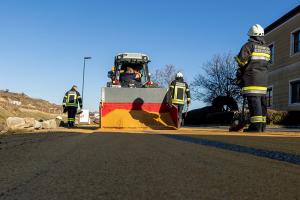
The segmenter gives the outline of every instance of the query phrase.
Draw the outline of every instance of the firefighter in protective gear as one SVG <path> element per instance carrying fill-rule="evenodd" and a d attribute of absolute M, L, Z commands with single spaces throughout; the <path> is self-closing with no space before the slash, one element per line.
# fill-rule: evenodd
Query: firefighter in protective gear
<path fill-rule="evenodd" d="M 267 78 L 268 64 L 270 60 L 270 50 L 268 46 L 266 46 L 264 38 L 264 30 L 258 23 L 250 28 L 249 33 L 248 31 L 249 38 L 248 42 L 242 47 L 239 53 L 236 57 L 236 60 L 239 66 L 237 73 L 237 83 L 242 89 L 243 98 L 247 98 L 249 111 L 250 111 L 250 124 L 248 128 L 243 131 L 248 132 L 265 132 L 266 123 L 267 107 L 266 102 L 267 82 Z"/>
<path fill-rule="evenodd" d="M 188 106 L 191 102 L 190 92 L 188 84 L 184 81 L 183 76 L 184 75 L 180 72 L 179 71 L 176 75 L 175 80 L 172 81 L 169 88 L 170 93 L 171 97 L 172 104 L 176 106 L 178 110 L 178 118 L 179 122 L 178 123 L 180 127 L 182 120 L 182 112 L 184 107 L 185 101 L 185 96 L 188 98 L 186 99 Z"/>
<path fill-rule="evenodd" d="M 80 107 L 82 110 L 82 99 L 80 94 L 77 90 L 77 86 L 74 85 L 65 95 L 63 99 L 63 105 L 64 111 L 68 112 L 68 127 L 74 127 L 75 119 L 75 117 L 77 113 L 78 103 Z"/>

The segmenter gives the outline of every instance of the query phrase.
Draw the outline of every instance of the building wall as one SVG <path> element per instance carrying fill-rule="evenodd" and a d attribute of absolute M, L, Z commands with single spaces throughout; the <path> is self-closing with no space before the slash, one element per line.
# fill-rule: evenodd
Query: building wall
<path fill-rule="evenodd" d="M 272 108 L 273 108 L 277 110 L 299 110 L 300 112 L 300 105 L 295 104 L 291 105 L 289 101 L 290 101 L 290 96 L 289 98 L 290 92 L 290 81 L 297 79 L 300 79 L 300 62 L 296 62 L 296 63 L 290 65 L 273 71 L 269 73 L 269 77 L 268 81 L 270 86 L 273 86 L 273 104 Z"/>
<path fill-rule="evenodd" d="M 270 32 L 265 36 L 267 44 L 271 44 L 274 43 L 274 62 L 270 65 L 269 72 L 268 84 L 273 87 L 273 104 L 272 108 L 279 110 L 300 110 L 300 105 L 294 104 L 290 106 L 289 97 L 290 93 L 289 88 L 290 82 L 291 80 L 300 79 L 300 53 L 295 54 L 291 56 L 291 47 L 292 43 L 291 38 L 291 33 L 300 28 L 300 13 L 289 21 Z"/>
<path fill-rule="evenodd" d="M 298 15 L 291 19 L 291 20 L 275 29 L 266 35 L 265 39 L 266 39 L 267 44 L 270 44 L 274 42 L 275 51 L 274 60 L 274 64 L 271 65 L 271 71 L 279 68 L 282 67 L 289 65 L 298 61 L 300 61 L 300 53 L 291 56 L 291 33 L 297 29 L 300 29 L 300 14 L 298 14 Z"/>

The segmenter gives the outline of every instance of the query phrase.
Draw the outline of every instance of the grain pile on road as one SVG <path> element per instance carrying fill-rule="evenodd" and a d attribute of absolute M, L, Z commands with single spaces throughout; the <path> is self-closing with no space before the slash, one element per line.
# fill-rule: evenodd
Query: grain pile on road
<path fill-rule="evenodd" d="M 174 129 L 174 123 L 171 119 L 169 113 L 160 113 L 160 114 L 153 112 L 148 112 L 137 110 L 133 110 L 129 112 L 125 110 L 117 109 L 116 109 L 106 116 L 102 121 L 102 123 L 107 124 L 112 124 L 112 123 L 116 124 L 116 127 L 126 127 L 126 129 L 150 129 L 148 130 L 155 129 Z M 116 115 L 123 116 L 120 118 L 116 119 Z"/>

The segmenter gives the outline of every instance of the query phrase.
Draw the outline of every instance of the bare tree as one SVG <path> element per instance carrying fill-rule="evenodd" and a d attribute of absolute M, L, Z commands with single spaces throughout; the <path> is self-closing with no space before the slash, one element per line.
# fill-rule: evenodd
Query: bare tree
<path fill-rule="evenodd" d="M 160 87 L 168 87 L 172 80 L 174 80 L 176 73 L 179 71 L 174 65 L 170 64 L 168 65 L 164 65 L 166 66 L 160 69 L 157 69 L 152 76 L 152 80 L 157 83 Z"/>
<path fill-rule="evenodd" d="M 192 88 L 194 99 L 203 101 L 206 103 L 211 103 L 213 99 L 214 99 L 218 96 L 227 96 L 232 97 L 239 102 L 240 100 L 240 88 L 236 85 L 235 81 L 236 75 L 237 65 L 232 54 L 229 53 L 221 55 L 220 54 L 216 55 L 209 61 L 203 66 L 203 73 L 197 74 L 192 83 Z"/>

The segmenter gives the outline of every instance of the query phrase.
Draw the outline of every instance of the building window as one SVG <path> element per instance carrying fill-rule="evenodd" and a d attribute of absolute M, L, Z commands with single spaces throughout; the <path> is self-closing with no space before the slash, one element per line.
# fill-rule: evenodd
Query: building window
<path fill-rule="evenodd" d="M 293 52 L 294 54 L 300 52 L 300 30 L 295 31 L 297 32 L 292 33 L 293 41 Z"/>
<path fill-rule="evenodd" d="M 291 101 L 290 99 L 291 104 L 298 103 L 300 103 L 300 80 L 296 80 L 298 81 L 294 81 L 290 82 L 290 89 Z"/>
<path fill-rule="evenodd" d="M 271 56 L 270 60 L 270 64 L 273 64 L 274 62 L 274 54 L 275 56 L 274 52 L 275 54 L 274 49 L 274 43 L 273 43 L 269 45 L 270 51 L 270 56 Z"/>
<path fill-rule="evenodd" d="M 267 90 L 267 105 L 268 107 L 272 107 L 273 101 L 273 87 L 271 86 L 272 87 L 268 87 Z"/>

